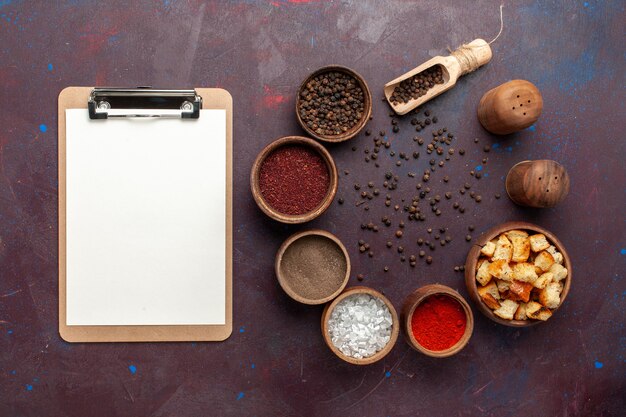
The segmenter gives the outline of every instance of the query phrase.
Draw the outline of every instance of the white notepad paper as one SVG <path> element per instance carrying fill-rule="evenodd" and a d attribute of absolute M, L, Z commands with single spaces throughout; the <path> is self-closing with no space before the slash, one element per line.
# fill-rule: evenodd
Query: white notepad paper
<path fill-rule="evenodd" d="M 225 323 L 226 151 L 226 115 L 224 110 L 201 110 L 198 120 L 168 119 L 124 119 L 90 120 L 86 109 L 68 109 L 66 113 L 66 153 L 67 325 L 201 325 Z"/>

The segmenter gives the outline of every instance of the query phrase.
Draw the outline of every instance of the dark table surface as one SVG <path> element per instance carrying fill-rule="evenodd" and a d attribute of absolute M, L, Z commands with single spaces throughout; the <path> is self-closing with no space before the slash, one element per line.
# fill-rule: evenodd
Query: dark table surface
<path fill-rule="evenodd" d="M 463 158 L 457 154 L 429 182 L 435 193 L 454 191 L 454 199 L 442 205 L 443 215 L 407 225 L 404 241 L 407 255 L 417 252 L 416 237 L 426 236 L 425 228 L 447 226 L 454 241 L 444 248 L 436 247 L 433 265 L 401 263 L 397 253 L 383 247 L 395 228 L 385 228 L 377 235 L 361 231 L 360 225 L 388 213 L 381 198 L 371 201 L 369 212 L 355 206 L 354 183 L 381 182 L 387 169 L 401 176 L 394 198 L 412 197 L 416 181 L 406 174 L 428 169 L 427 154 L 398 168 L 389 152 L 413 152 L 417 147 L 409 117 L 400 118 L 400 132 L 392 135 L 388 106 L 380 100 L 384 83 L 436 55 L 478 37 L 492 39 L 499 29 L 498 3 L 486 1 L 407 2 L 285 0 L 216 2 L 166 0 L 137 2 L 68 1 L 63 2 L 0 0 L 0 416 L 195 416 L 206 415 L 311 416 L 315 415 L 430 416 L 471 415 L 508 416 L 616 416 L 625 414 L 625 237 L 624 96 L 624 2 L 594 1 L 516 1 L 504 6 L 504 31 L 494 45 L 491 63 L 460 80 L 455 88 L 426 105 L 455 136 L 453 147 L 467 149 Z M 234 333 L 224 343 L 68 344 L 58 337 L 57 259 L 57 95 L 69 85 L 155 86 L 159 87 L 218 86 L 228 89 L 234 98 L 234 234 Z M 463 277 L 452 268 L 463 263 L 470 244 L 465 241 L 467 225 L 475 224 L 474 236 L 506 220 L 527 220 L 549 228 L 565 243 L 574 264 L 574 280 L 568 300 L 549 322 L 527 329 L 506 328 L 489 321 L 474 308 L 475 330 L 469 345 L 455 357 L 439 361 L 417 354 L 401 339 L 385 359 L 368 367 L 351 366 L 336 358 L 323 343 L 318 324 L 322 308 L 299 305 L 285 296 L 274 278 L 274 252 L 289 234 L 315 226 L 334 232 L 346 245 L 353 262 L 352 286 L 358 273 L 366 275 L 363 284 L 385 292 L 398 310 L 407 293 L 433 281 L 454 287 L 467 298 Z M 353 67 L 367 79 L 375 99 L 371 130 L 386 130 L 393 146 L 379 159 L 380 168 L 363 160 L 372 138 L 361 137 L 329 148 L 342 172 L 338 193 L 347 203 L 334 203 L 325 215 L 307 225 L 285 226 L 267 219 L 257 208 L 249 191 L 249 169 L 260 148 L 279 136 L 303 133 L 295 121 L 294 100 L 297 86 L 314 68 L 333 63 Z M 487 90 L 516 77 L 532 81 L 543 93 L 544 113 L 533 127 L 507 137 L 495 137 L 481 129 L 475 115 L 478 101 Z M 554 209 L 535 210 L 516 207 L 504 194 L 503 180 L 509 168 L 521 159 L 556 159 L 567 167 L 573 184 L 568 198 Z M 457 188 L 467 180 L 484 199 L 479 205 L 458 194 Z M 358 254 L 357 240 L 367 238 L 376 254 L 373 258 Z M 481 164 L 484 177 L 475 181 L 467 173 Z M 449 207 L 455 199 L 467 207 L 463 215 Z"/>

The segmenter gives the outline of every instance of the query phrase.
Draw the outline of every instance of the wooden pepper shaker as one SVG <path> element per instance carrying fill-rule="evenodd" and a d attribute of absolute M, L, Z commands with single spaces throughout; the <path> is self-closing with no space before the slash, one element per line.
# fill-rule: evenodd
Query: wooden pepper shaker
<path fill-rule="evenodd" d="M 503 135 L 513 133 L 524 129 L 534 124 L 541 114 L 543 106 L 542 96 L 535 85 L 525 80 L 511 80 L 485 93 L 480 101 L 478 108 L 478 118 L 483 127 L 488 131 L 494 134 Z"/>
<path fill-rule="evenodd" d="M 533 161 L 522 161 L 512 167 L 507 175 L 505 184 L 506 190 L 511 200 L 520 205 L 539 208 L 552 207 L 556 205 L 566 197 L 569 191 L 570 181 L 569 176 L 565 168 L 557 162 L 552 160 L 537 160 Z"/>

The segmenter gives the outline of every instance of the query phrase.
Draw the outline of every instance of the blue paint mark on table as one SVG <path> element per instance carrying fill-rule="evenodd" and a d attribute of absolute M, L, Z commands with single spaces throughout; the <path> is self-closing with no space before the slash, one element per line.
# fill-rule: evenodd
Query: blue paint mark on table
<path fill-rule="evenodd" d="M 603 363 L 597 360 L 594 363 L 595 368 L 597 369 L 601 369 L 603 367 Z"/>
<path fill-rule="evenodd" d="M 251 365 L 252 370 L 253 368 L 254 370 L 256 366 L 253 362 Z"/>
<path fill-rule="evenodd" d="M 27 391 L 31 391 L 33 390 L 33 386 L 30 384 L 26 384 L 26 386 L 25 386 Z"/>
<path fill-rule="evenodd" d="M 239 392 L 237 395 L 236 399 L 237 401 L 243 399 L 245 395 L 244 392 Z"/>
<path fill-rule="evenodd" d="M 626 248 L 622 248 L 620 251 L 621 256 L 622 255 L 626 255 Z"/>
<path fill-rule="evenodd" d="M 5 6 L 10 5 L 12 2 L 12 0 L 0 0 L 0 8 L 1 8 Z"/>
<path fill-rule="evenodd" d="M 129 365 L 128 368 L 131 374 L 135 375 L 137 371 L 137 367 L 134 365 Z"/>
<path fill-rule="evenodd" d="M 40 131 L 44 133 L 47 131 L 47 126 L 44 124 L 40 124 L 39 127 Z"/>
<path fill-rule="evenodd" d="M 244 333 L 245 331 L 245 326 L 241 326 L 239 330 L 239 333 Z"/>
<path fill-rule="evenodd" d="M 385 376 L 387 378 L 391 377 L 391 371 L 386 371 Z"/>
<path fill-rule="evenodd" d="M 8 334 L 10 335 L 13 334 L 13 330 L 8 330 L 7 333 Z"/>
<path fill-rule="evenodd" d="M 475 167 L 475 171 L 482 171 L 483 168 L 482 165 L 479 165 Z"/>
<path fill-rule="evenodd" d="M 52 71 L 53 69 L 53 65 L 52 63 L 48 63 L 47 67 L 48 71 Z"/>

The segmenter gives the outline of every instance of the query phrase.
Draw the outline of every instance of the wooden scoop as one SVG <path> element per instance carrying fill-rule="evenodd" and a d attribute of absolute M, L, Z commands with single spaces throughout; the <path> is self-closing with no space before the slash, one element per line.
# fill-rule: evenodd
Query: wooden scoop
<path fill-rule="evenodd" d="M 493 54 L 489 45 L 484 39 L 476 39 L 470 43 L 463 45 L 456 50 L 452 52 L 450 56 L 437 56 L 397 78 L 391 81 L 384 86 L 384 93 L 393 110 L 399 115 L 403 115 L 433 98 L 453 87 L 460 76 L 473 71 L 490 61 Z M 435 84 L 433 88 L 429 89 L 426 94 L 416 99 L 412 99 L 406 103 L 399 102 L 395 105 L 390 99 L 395 87 L 403 81 L 423 71 L 439 64 L 442 68 L 444 84 Z"/>

